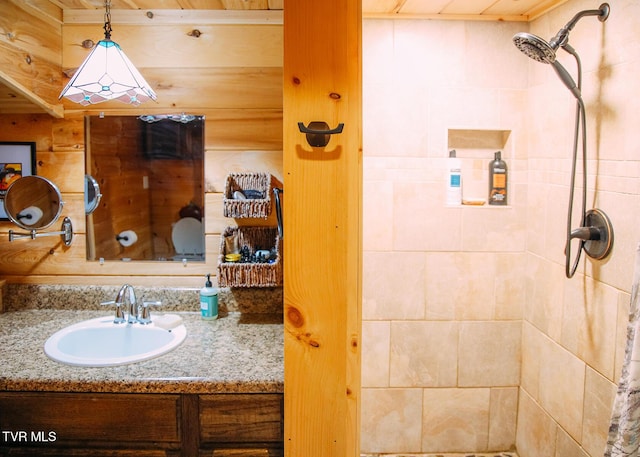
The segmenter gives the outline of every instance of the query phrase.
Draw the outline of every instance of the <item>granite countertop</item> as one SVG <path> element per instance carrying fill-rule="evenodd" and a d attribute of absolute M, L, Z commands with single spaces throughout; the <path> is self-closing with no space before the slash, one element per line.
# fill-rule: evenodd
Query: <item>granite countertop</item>
<path fill-rule="evenodd" d="M 215 321 L 203 321 L 198 312 L 170 312 L 181 316 L 188 332 L 185 341 L 173 351 L 154 359 L 120 366 L 93 368 L 70 366 L 49 359 L 44 352 L 43 345 L 49 336 L 66 326 L 89 319 L 109 315 L 105 310 L 25 309 L 0 314 L 0 390 L 11 391 L 148 393 L 264 393 L 283 392 L 284 376 L 283 326 L 281 315 L 228 312 Z"/>

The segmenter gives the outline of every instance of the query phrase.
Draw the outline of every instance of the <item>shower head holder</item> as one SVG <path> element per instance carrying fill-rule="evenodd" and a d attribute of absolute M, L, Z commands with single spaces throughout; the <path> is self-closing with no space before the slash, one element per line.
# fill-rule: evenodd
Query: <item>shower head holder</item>
<path fill-rule="evenodd" d="M 569 34 L 581 18 L 587 16 L 597 16 L 599 21 L 603 22 L 608 19 L 610 11 L 610 7 L 608 3 L 602 3 L 598 9 L 594 10 L 584 10 L 579 12 L 550 40 L 549 44 L 553 49 L 557 49 L 566 45 L 568 41 Z"/>

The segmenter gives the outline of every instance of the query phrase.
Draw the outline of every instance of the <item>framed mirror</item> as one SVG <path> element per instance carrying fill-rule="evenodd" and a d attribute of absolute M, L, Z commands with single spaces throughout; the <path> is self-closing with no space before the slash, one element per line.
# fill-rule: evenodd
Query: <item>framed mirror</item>
<path fill-rule="evenodd" d="M 204 234 L 204 116 L 183 115 L 110 116 L 89 116 L 85 118 L 85 173 L 93 178 L 86 183 L 85 203 L 96 202 L 92 213 L 87 213 L 87 260 L 201 261 L 205 261 Z"/>

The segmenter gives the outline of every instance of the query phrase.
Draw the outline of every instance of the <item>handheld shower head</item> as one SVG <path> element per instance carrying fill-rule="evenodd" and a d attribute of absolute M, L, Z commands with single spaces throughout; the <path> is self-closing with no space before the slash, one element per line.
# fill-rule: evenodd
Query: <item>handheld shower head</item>
<path fill-rule="evenodd" d="M 570 32 L 581 18 L 585 16 L 598 16 L 599 21 L 603 22 L 607 20 L 610 12 L 610 6 L 606 3 L 602 3 L 598 10 L 585 10 L 578 13 L 548 42 L 538 36 L 524 32 L 518 33 L 513 37 L 513 41 L 517 48 L 531 58 L 539 62 L 552 64 L 556 58 L 556 50 L 560 47 L 564 47 L 568 45 L 568 36 Z"/>
<path fill-rule="evenodd" d="M 581 98 L 581 93 L 577 85 L 571 76 L 563 66 L 556 59 L 556 53 L 554 48 L 543 39 L 535 35 L 524 32 L 514 34 L 513 41 L 516 47 L 526 55 L 536 61 L 551 65 L 565 85 L 580 102 Z"/>
<path fill-rule="evenodd" d="M 570 32 L 581 18 L 585 16 L 597 16 L 602 23 L 608 18 L 611 9 L 607 3 L 602 3 L 598 10 L 584 10 L 578 13 L 548 42 L 536 35 L 525 32 L 520 32 L 513 36 L 513 41 L 516 47 L 527 56 L 538 62 L 549 64 L 552 66 L 562 81 L 576 98 L 581 103 L 581 94 L 580 89 L 566 69 L 556 60 L 556 52 L 559 47 L 563 47 L 570 53 L 576 56 L 575 50 L 568 43 L 568 37 Z"/>
<path fill-rule="evenodd" d="M 533 34 L 521 32 L 513 36 L 513 41 L 516 47 L 527 56 L 538 62 L 550 64 L 554 62 L 556 58 L 555 49 L 550 46 L 545 40 Z"/>

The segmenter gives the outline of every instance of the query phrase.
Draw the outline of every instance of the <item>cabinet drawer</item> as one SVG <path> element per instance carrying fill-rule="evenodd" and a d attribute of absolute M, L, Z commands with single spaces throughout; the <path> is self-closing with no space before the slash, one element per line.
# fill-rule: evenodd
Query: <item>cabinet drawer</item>
<path fill-rule="evenodd" d="M 199 404 L 200 440 L 202 444 L 240 442 L 282 442 L 283 436 L 283 411 L 281 394 L 213 394 L 200 396 Z"/>
<path fill-rule="evenodd" d="M 0 430 L 22 430 L 30 432 L 54 432 L 56 446 L 79 441 L 89 441 L 93 444 L 118 442 L 151 443 L 179 443 L 181 439 L 179 421 L 180 396 L 176 395 L 102 394 L 42 393 L 0 393 Z"/>

